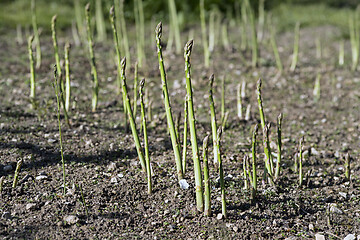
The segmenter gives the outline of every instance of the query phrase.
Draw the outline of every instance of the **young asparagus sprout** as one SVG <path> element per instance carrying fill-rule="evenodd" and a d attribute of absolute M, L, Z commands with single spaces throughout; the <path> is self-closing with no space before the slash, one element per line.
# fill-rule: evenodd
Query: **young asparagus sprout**
<path fill-rule="evenodd" d="M 298 21 L 295 26 L 294 41 L 294 49 L 292 58 L 292 62 L 290 68 L 290 69 L 292 72 L 295 71 L 298 60 L 299 44 L 300 27 L 300 23 Z"/>
<path fill-rule="evenodd" d="M 81 184 L 78 184 L 78 185 L 80 192 L 83 205 L 85 209 L 86 214 L 88 217 L 88 211 L 86 203 L 83 192 Z"/>
<path fill-rule="evenodd" d="M 253 10 L 249 3 L 249 11 L 251 28 L 252 42 L 251 44 L 252 48 L 252 67 L 257 67 L 258 63 L 258 53 L 259 55 L 258 48 L 258 42 L 257 38 L 256 29 L 255 18 Z"/>
<path fill-rule="evenodd" d="M 3 184 L 4 184 L 5 176 L 2 176 L 0 179 L 0 196 L 2 194 Z"/>
<path fill-rule="evenodd" d="M 134 12 L 135 20 L 136 34 L 137 54 L 137 61 L 140 67 L 142 67 L 143 62 L 145 61 L 144 44 L 144 16 L 142 0 L 135 0 L 134 3 Z"/>
<path fill-rule="evenodd" d="M 210 54 L 209 47 L 207 39 L 207 36 L 206 31 L 207 33 L 205 18 L 205 13 L 204 0 L 200 0 L 200 18 L 201 22 L 202 38 L 203 47 L 204 55 L 204 64 L 207 69 L 210 65 Z"/>
<path fill-rule="evenodd" d="M 24 44 L 23 43 L 23 38 L 22 29 L 20 24 L 17 24 L 16 33 L 17 31 L 16 42 L 20 45 Z"/>
<path fill-rule="evenodd" d="M 162 87 L 166 112 L 166 114 L 169 130 L 171 139 L 174 153 L 177 170 L 178 179 L 179 181 L 183 178 L 183 174 L 181 158 L 179 146 L 179 144 L 177 140 L 176 132 L 171 109 L 170 101 L 168 91 L 167 82 L 164 64 L 162 52 L 161 40 L 162 32 L 162 23 L 160 22 L 157 26 L 155 31 L 156 35 L 157 50 L 158 56 L 160 75 L 161 73 Z"/>
<path fill-rule="evenodd" d="M 265 157 L 265 162 L 266 172 L 270 184 L 273 184 L 273 167 L 272 156 L 270 147 L 269 134 L 270 123 L 268 124 L 266 124 L 263 130 L 263 141 Z"/>
<path fill-rule="evenodd" d="M 17 164 L 14 177 L 13 182 L 12 188 L 16 188 L 18 180 L 19 173 L 22 165 L 23 163 L 23 159 L 22 159 L 18 161 Z"/>
<path fill-rule="evenodd" d="M 54 83 L 53 85 L 56 97 L 57 103 L 57 116 L 59 131 L 59 137 L 60 149 L 62 166 L 63 174 L 63 188 L 64 186 L 63 192 L 64 196 L 66 193 L 66 182 L 65 163 L 63 151 L 62 136 L 61 126 L 60 115 L 60 110 L 61 106 L 60 103 L 61 95 L 60 86 L 58 82 L 57 68 L 55 64 L 54 69 Z"/>
<path fill-rule="evenodd" d="M 213 143 L 214 161 L 214 165 L 218 164 L 218 154 L 219 148 L 217 144 L 217 129 L 216 116 L 214 103 L 213 96 L 213 90 L 214 74 L 212 74 L 209 79 L 209 99 L 210 105 L 211 121 L 212 133 Z"/>
<path fill-rule="evenodd" d="M 352 57 L 352 65 L 351 70 L 354 71 L 356 70 L 359 60 L 359 56 L 360 40 L 359 32 L 358 27 L 358 19 L 356 15 L 352 16 L 351 14 L 349 17 L 349 26 L 350 38 Z"/>
<path fill-rule="evenodd" d="M 36 69 L 39 69 L 41 65 L 41 51 L 40 42 L 39 31 L 37 25 L 36 6 L 36 1 L 34 0 L 32 0 L 31 3 L 32 24 L 34 34 L 34 38 L 36 46 Z"/>
<path fill-rule="evenodd" d="M 177 138 L 179 143 L 180 143 L 180 127 L 181 115 L 181 111 L 179 111 L 176 119 L 175 126 Z"/>
<path fill-rule="evenodd" d="M 138 92 L 137 88 L 138 82 L 138 62 L 135 62 L 134 75 L 134 91 L 133 108 L 133 112 L 136 119 L 137 107 L 137 98 Z"/>
<path fill-rule="evenodd" d="M 187 148 L 187 144 L 188 126 L 188 112 L 187 95 L 185 96 L 184 107 L 184 125 L 183 142 L 183 147 L 182 162 L 182 166 L 183 172 L 185 175 L 186 169 L 186 160 Z"/>
<path fill-rule="evenodd" d="M 345 162 L 344 166 L 345 170 L 345 178 L 348 182 L 350 179 L 350 158 L 351 158 L 349 153 L 348 152 L 345 156 Z"/>
<path fill-rule="evenodd" d="M 246 82 L 244 79 L 241 84 L 241 98 L 244 99 L 246 98 Z"/>
<path fill-rule="evenodd" d="M 102 42 L 106 40 L 106 28 L 102 9 L 102 0 L 96 0 L 95 3 L 95 10 L 96 24 L 97 36 L 97 40 L 100 42 Z"/>
<path fill-rule="evenodd" d="M 302 149 L 303 151 L 303 144 L 304 138 L 303 136 L 300 140 L 299 147 L 299 186 L 301 187 L 303 184 L 303 175 L 302 166 L 303 158 L 303 154 Z"/>
<path fill-rule="evenodd" d="M 250 176 L 252 187 L 252 199 L 255 199 L 257 190 L 257 177 L 256 160 L 256 140 L 258 128 L 258 124 L 256 124 L 252 135 L 252 145 L 251 143 L 252 149 L 252 176 Z"/>
<path fill-rule="evenodd" d="M 147 128 L 146 115 L 145 110 L 143 92 L 144 94 L 143 88 L 144 90 L 145 79 L 142 79 L 140 82 L 139 94 L 140 98 L 141 113 L 143 129 L 144 137 L 144 149 L 145 153 L 146 169 L 147 174 L 148 190 L 148 194 L 151 194 L 152 192 L 152 187 L 151 172 L 150 161 L 149 152 L 148 141 Z"/>
<path fill-rule="evenodd" d="M 297 173 L 298 171 L 298 164 L 299 166 L 298 161 L 297 153 L 295 153 L 294 156 L 294 172 Z"/>
<path fill-rule="evenodd" d="M 225 80 L 226 76 L 224 76 L 221 81 L 221 122 L 223 123 L 225 115 Z"/>
<path fill-rule="evenodd" d="M 64 49 L 65 67 L 65 97 L 66 95 L 65 102 L 65 108 L 66 112 L 68 112 L 70 108 L 71 91 L 70 78 L 70 70 L 69 55 L 70 43 L 68 42 L 66 42 Z"/>
<path fill-rule="evenodd" d="M 95 57 L 93 49 L 93 45 L 91 29 L 90 24 L 90 3 L 88 3 L 85 7 L 86 25 L 88 44 L 89 52 L 90 56 L 91 72 L 93 84 L 92 101 L 92 111 L 95 112 L 97 107 L 98 98 L 99 86 L 97 73 L 95 61 Z"/>
<path fill-rule="evenodd" d="M 76 24 L 79 37 L 80 35 L 81 42 L 85 42 L 86 36 L 84 29 L 83 22 L 83 18 L 81 10 L 80 0 L 74 0 L 74 6 L 75 14 Z"/>
<path fill-rule="evenodd" d="M 277 137 L 278 135 L 277 148 L 278 152 L 277 153 L 277 158 L 275 174 L 275 179 L 278 179 L 280 174 L 281 159 L 282 151 L 282 142 L 281 138 L 282 130 L 282 119 L 283 117 L 281 112 L 278 116 L 277 123 Z"/>
<path fill-rule="evenodd" d="M 193 158 L 194 166 L 194 170 L 196 189 L 196 197 L 197 207 L 198 211 L 203 212 L 203 201 L 202 184 L 201 167 L 199 158 L 199 154 L 196 131 L 194 110 L 192 92 L 191 79 L 191 75 L 190 71 L 191 67 L 190 61 L 190 57 L 193 45 L 193 40 L 189 40 L 186 44 L 184 48 L 185 69 L 186 85 L 186 89 L 188 97 L 187 99 L 188 107 L 190 135 L 192 147 Z"/>
<path fill-rule="evenodd" d="M 225 219 L 227 216 L 226 204 L 225 185 L 224 179 L 223 166 L 221 157 L 220 146 L 220 141 L 222 133 L 222 127 L 219 127 L 217 133 L 217 145 L 219 146 L 218 157 L 218 161 L 220 178 L 221 194 L 222 210 L 222 214 Z"/>
<path fill-rule="evenodd" d="M 205 200 L 204 209 L 204 215 L 207 216 L 211 216 L 211 203 L 210 180 L 209 175 L 208 156 L 208 141 L 209 135 L 208 135 L 204 138 L 203 143 L 203 159 L 204 179 L 204 196 Z"/>
<path fill-rule="evenodd" d="M 248 104 L 246 110 L 245 117 L 245 121 L 249 121 L 251 116 L 250 117 L 251 105 L 252 104 Z"/>
<path fill-rule="evenodd" d="M 260 77 L 257 83 L 257 97 L 259 110 L 261 123 L 262 128 L 264 131 L 265 125 L 265 119 L 262 103 L 261 91 L 262 81 Z"/>
<path fill-rule="evenodd" d="M 125 56 L 127 60 L 127 64 L 130 65 L 131 61 L 130 60 L 130 52 L 128 39 L 126 26 L 124 10 L 124 0 L 118 0 L 120 1 L 119 8 L 119 15 L 120 19 L 119 19 L 121 26 L 121 32 L 123 47 L 124 45 Z"/>
<path fill-rule="evenodd" d="M 227 121 L 229 116 L 229 112 L 228 110 L 225 114 L 224 118 L 222 122 L 222 127 L 224 131 L 227 125 Z"/>
<path fill-rule="evenodd" d="M 344 64 L 344 54 L 345 56 L 344 51 L 344 40 L 342 40 L 339 44 L 339 58 L 338 62 L 339 66 L 343 66 Z"/>
<path fill-rule="evenodd" d="M 228 35 L 228 28 L 226 20 L 221 26 L 222 40 L 224 49 L 227 50 L 231 49 L 230 48 L 230 45 Z"/>
<path fill-rule="evenodd" d="M 243 118 L 242 109 L 242 104 L 241 89 L 241 84 L 238 84 L 237 87 L 237 115 L 240 120 Z"/>
<path fill-rule="evenodd" d="M 241 15 L 242 19 L 241 30 L 241 50 L 246 50 L 248 45 L 247 33 L 248 19 L 247 6 L 249 5 L 249 1 L 247 0 L 243 0 L 241 6 Z"/>
<path fill-rule="evenodd" d="M 283 69 L 283 65 L 279 54 L 277 45 L 275 37 L 275 29 L 274 25 L 270 23 L 270 40 L 274 54 L 276 62 L 277 67 L 280 73 L 282 73 Z"/>
<path fill-rule="evenodd" d="M 322 74 L 318 73 L 315 81 L 313 92 L 314 102 L 318 102 L 320 99 L 320 83 L 321 75 Z"/>
<path fill-rule="evenodd" d="M 259 42 L 262 42 L 264 33 L 265 19 L 265 8 L 264 4 L 265 0 L 260 0 L 259 2 L 258 15 L 259 13 L 258 20 L 258 27 L 257 38 Z"/>
<path fill-rule="evenodd" d="M 170 11 L 171 27 L 174 32 L 175 42 L 176 52 L 178 55 L 181 51 L 181 39 L 179 23 L 177 13 L 175 2 L 175 0 L 168 0 L 169 7 Z"/>
<path fill-rule="evenodd" d="M 57 15 L 54 15 L 52 18 L 51 24 L 52 36 L 54 51 L 55 59 L 57 68 L 57 72 L 59 81 L 59 87 L 61 104 L 63 108 L 64 112 L 65 119 L 68 126 L 70 126 L 70 124 L 66 107 L 66 103 L 64 97 L 64 93 L 65 89 L 64 85 L 60 63 L 60 58 L 58 52 L 58 48 L 56 30 L 56 23 Z"/>
<path fill-rule="evenodd" d="M 34 37 L 32 36 L 30 36 L 28 40 L 28 50 L 30 70 L 30 99 L 32 103 L 32 108 L 35 108 L 36 87 L 35 82 L 35 77 L 34 60 L 33 55 L 32 44 Z"/>
<path fill-rule="evenodd" d="M 113 38 L 115 49 L 115 50 L 117 57 L 117 70 L 118 74 L 117 77 L 118 93 L 122 92 L 123 107 L 124 115 L 125 115 L 124 120 L 124 122 L 125 120 L 124 125 L 127 130 L 127 121 L 126 102 L 126 96 L 122 90 L 121 92 L 122 85 L 121 76 L 120 78 L 121 72 L 121 58 L 119 46 L 118 32 L 115 24 L 116 20 L 115 22 L 114 6 L 112 6 L 110 10 L 110 20 L 113 31 Z M 134 103 L 134 112 L 136 115 L 136 108 Z M 136 67 L 137 67 L 135 64 L 135 68 L 137 71 Z M 134 95 L 134 99 L 135 97 L 137 95 Z M 137 77 L 136 73 L 135 76 L 136 77 Z"/>
<path fill-rule="evenodd" d="M 141 165 L 143 171 L 146 173 L 146 166 L 143 152 L 141 146 L 137 130 L 135 121 L 131 107 L 130 99 L 128 93 L 126 81 L 125 71 L 126 67 L 126 60 L 124 57 L 121 62 L 121 70 L 120 75 L 122 82 L 122 90 L 126 97 L 126 106 L 125 106 L 127 110 L 128 116 L 130 123 L 130 125 L 136 148 Z"/>
<path fill-rule="evenodd" d="M 247 165 L 249 165 L 247 160 L 248 156 L 246 154 L 243 159 L 243 171 L 244 189 L 247 190 L 248 188 L 248 176 L 250 175 L 249 170 L 249 166 Z"/>

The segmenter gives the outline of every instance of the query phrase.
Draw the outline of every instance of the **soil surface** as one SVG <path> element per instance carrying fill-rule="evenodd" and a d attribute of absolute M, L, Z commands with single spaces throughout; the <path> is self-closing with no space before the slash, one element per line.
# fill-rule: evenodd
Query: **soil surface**
<path fill-rule="evenodd" d="M 51 35 L 41 35 L 42 65 L 36 72 L 38 109 L 32 111 L 29 99 L 29 73 L 27 45 L 15 43 L 16 30 L 2 30 L 0 36 L 0 175 L 5 177 L 0 199 L 0 237 L 4 239 L 286 239 L 314 239 L 315 234 L 323 235 L 328 239 L 343 239 L 349 234 L 360 235 L 360 166 L 359 162 L 360 124 L 360 73 L 350 71 L 351 59 L 349 41 L 345 45 L 345 67 L 338 66 L 338 46 L 341 32 L 333 26 L 301 29 L 299 64 L 294 72 L 287 71 L 279 75 L 267 35 L 260 45 L 260 66 L 255 69 L 250 67 L 251 50 L 239 50 L 239 34 L 236 29 L 229 29 L 232 49 L 223 49 L 220 40 L 212 55 L 211 67 L 207 70 L 203 64 L 203 53 L 198 29 L 191 58 L 195 113 L 197 121 L 197 139 L 200 147 L 205 136 L 211 133 L 208 93 L 208 79 L 211 73 L 215 74 L 215 101 L 218 123 L 220 125 L 221 79 L 225 77 L 225 111 L 229 113 L 221 142 L 221 149 L 224 167 L 228 216 L 224 219 L 217 219 L 221 209 L 219 176 L 217 168 L 210 164 L 212 217 L 206 217 L 196 211 L 194 179 L 190 137 L 187 142 L 188 148 L 187 169 L 185 178 L 191 186 L 186 190 L 179 187 L 170 137 L 168 133 L 153 31 L 147 33 L 146 63 L 139 71 L 139 78 L 146 77 L 147 98 L 152 102 L 152 119 L 148 119 L 148 130 L 153 178 L 153 194 L 147 195 L 146 176 L 141 170 L 131 132 L 125 129 L 121 95 L 118 95 L 116 81 L 117 74 L 114 50 L 110 35 L 108 42 L 94 45 L 100 83 L 99 107 L 95 113 L 91 112 L 91 87 L 90 66 L 87 56 L 87 46 L 72 46 L 70 55 L 72 90 L 71 128 L 61 119 L 66 173 L 66 192 L 64 196 L 55 95 L 52 87 L 54 58 Z M 242 164 L 244 156 L 251 151 L 251 136 L 254 125 L 260 121 L 256 95 L 256 82 L 260 76 L 263 81 L 262 94 L 266 120 L 271 123 L 270 135 L 272 151 L 277 154 L 276 118 L 280 112 L 284 115 L 282 130 L 283 149 L 281 175 L 273 188 L 263 180 L 264 159 L 261 130 L 259 131 L 257 152 L 259 188 L 257 198 L 251 202 L 249 190 L 244 188 Z M 183 100 L 185 95 L 184 64 L 183 54 L 174 54 L 166 47 L 164 57 L 169 85 L 173 115 L 177 118 L 181 112 L 180 139 L 183 139 Z M 289 69 L 293 44 L 293 32 L 277 35 L 277 41 L 285 69 Z M 294 170 L 294 155 L 298 153 L 299 139 L 305 137 L 303 171 L 306 178 L 303 188 L 298 186 L 298 175 Z M 243 113 L 250 103 L 250 119 L 246 121 L 237 117 L 236 90 L 241 81 L 246 81 L 246 96 L 243 101 Z M 351 155 L 351 181 L 346 181 L 344 175 L 344 157 L 347 152 Z M 133 87 L 133 74 L 136 49 L 132 46 L 132 64 L 127 69 L 128 86 Z M 317 74 L 321 74 L 321 98 L 314 102 L 313 90 Z M 24 160 L 16 189 L 12 188 L 15 166 L 20 159 Z M 71 32 L 61 34 L 59 41 L 60 55 L 63 59 L 63 47 L 66 40 L 72 41 Z M 315 36 L 322 36 L 322 58 L 316 58 Z M 209 146 L 209 162 L 213 161 L 212 146 Z M 136 112 L 138 129 L 140 122 L 139 105 Z M 167 27 L 162 35 L 167 36 Z"/>

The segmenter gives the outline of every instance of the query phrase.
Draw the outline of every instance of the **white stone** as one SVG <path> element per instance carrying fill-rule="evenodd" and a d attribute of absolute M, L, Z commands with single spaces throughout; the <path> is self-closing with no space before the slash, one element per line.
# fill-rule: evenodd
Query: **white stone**
<path fill-rule="evenodd" d="M 348 197 L 347 196 L 347 193 L 343 192 L 339 192 L 339 196 L 340 195 L 344 198 Z"/>
<path fill-rule="evenodd" d="M 220 212 L 217 216 L 217 219 L 220 220 L 224 217 L 223 216 Z"/>
<path fill-rule="evenodd" d="M 34 203 L 29 203 L 27 204 L 26 205 L 26 210 L 34 210 L 35 209 L 37 205 Z"/>
<path fill-rule="evenodd" d="M 325 236 L 320 234 L 315 234 L 315 239 L 318 240 L 325 240 Z"/>
<path fill-rule="evenodd" d="M 38 176 L 34 179 L 39 180 L 47 180 L 48 178 L 49 177 L 45 175 L 42 175 Z"/>
<path fill-rule="evenodd" d="M 77 216 L 73 215 L 67 215 L 69 216 L 65 216 L 63 220 L 67 223 L 73 225 L 71 224 L 76 224 L 79 220 L 79 218 Z"/>
<path fill-rule="evenodd" d="M 356 238 L 354 234 L 349 234 L 343 239 L 346 240 L 355 240 Z"/>
<path fill-rule="evenodd" d="M 182 189 L 187 190 L 189 187 L 189 185 L 185 179 L 181 179 L 179 182 L 181 190 Z"/>
<path fill-rule="evenodd" d="M 338 209 L 336 204 L 332 203 L 331 205 L 330 203 L 330 212 L 338 214 L 342 214 L 343 213 L 342 210 Z"/>

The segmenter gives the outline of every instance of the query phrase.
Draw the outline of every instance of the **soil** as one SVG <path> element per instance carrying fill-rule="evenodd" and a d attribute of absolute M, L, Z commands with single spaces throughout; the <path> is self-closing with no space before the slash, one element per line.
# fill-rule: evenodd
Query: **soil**
<path fill-rule="evenodd" d="M 153 172 L 153 194 L 148 195 L 145 175 L 141 170 L 131 133 L 125 130 L 121 96 L 117 94 L 115 57 L 110 35 L 108 42 L 94 45 L 100 83 L 99 107 L 95 113 L 91 113 L 91 79 L 86 47 L 72 46 L 70 55 L 72 90 L 71 128 L 67 126 L 62 118 L 62 131 L 66 168 L 66 192 L 64 196 L 55 95 L 52 87 L 54 58 L 50 34 L 41 36 L 43 60 L 41 68 L 36 73 L 38 109 L 32 111 L 29 100 L 29 74 L 27 45 L 15 43 L 16 30 L 2 29 L 0 36 L 0 175 L 5 177 L 0 203 L 0 237 L 4 239 L 286 239 L 314 239 L 315 234 L 325 235 L 327 239 L 342 239 L 349 234 L 360 235 L 360 166 L 359 162 L 360 122 L 360 73 L 350 71 L 351 59 L 349 41 L 345 46 L 345 67 L 337 66 L 339 29 L 328 26 L 301 29 L 299 67 L 293 72 L 286 70 L 282 75 L 278 74 L 269 42 L 266 38 L 260 46 L 260 66 L 255 69 L 250 67 L 251 51 L 239 51 L 236 28 L 229 31 L 233 47 L 229 50 L 223 49 L 219 42 L 212 56 L 212 65 L 208 70 L 204 67 L 200 35 L 196 37 L 192 57 L 192 78 L 199 147 L 206 135 L 211 132 L 208 96 L 208 79 L 211 73 L 215 74 L 215 100 L 218 121 L 220 117 L 221 78 L 225 77 L 225 110 L 230 112 L 221 143 L 221 149 L 224 166 L 228 215 L 225 220 L 216 218 L 221 211 L 219 176 L 217 168 L 210 165 L 212 216 L 206 217 L 196 211 L 194 180 L 190 138 L 188 142 L 187 172 L 184 177 L 191 186 L 186 190 L 181 189 L 177 180 L 174 157 L 166 121 L 153 32 L 149 31 L 146 64 L 140 70 L 140 78 L 145 77 L 148 96 L 152 101 L 153 118 L 149 122 L 150 155 Z M 282 131 L 283 151 L 282 171 L 275 187 L 271 187 L 262 180 L 264 165 L 263 160 L 262 135 L 259 130 L 257 154 L 259 186 L 257 198 L 251 202 L 249 190 L 244 188 L 242 162 L 245 154 L 249 154 L 252 129 L 259 120 L 256 96 L 256 82 L 260 76 L 263 80 L 262 94 L 266 120 L 271 123 L 270 135 L 272 150 L 276 154 L 276 120 L 279 113 L 284 115 Z M 164 55 L 174 117 L 183 112 L 183 100 L 185 95 L 184 64 L 183 56 L 167 50 Z M 278 45 L 285 69 L 289 68 L 293 42 L 293 32 L 277 34 Z M 298 175 L 293 168 L 294 156 L 298 151 L 299 140 L 304 135 L 304 175 L 311 171 L 303 187 L 298 187 Z M 246 96 L 242 107 L 251 104 L 250 120 L 237 119 L 236 87 L 243 79 L 246 83 Z M 351 155 L 351 181 L 344 179 L 344 157 L 347 152 Z M 315 77 L 321 73 L 321 96 L 319 101 L 314 101 L 313 92 Z M 19 175 L 18 187 L 12 188 L 15 165 L 21 158 L 24 162 Z M 315 36 L 322 36 L 322 57 L 316 59 Z M 63 33 L 59 39 L 60 56 L 66 39 L 72 41 L 70 33 Z M 133 86 L 133 65 L 127 68 L 128 85 Z M 135 58 L 136 48 L 132 47 L 132 64 Z M 209 147 L 209 158 L 212 163 L 212 146 Z M 183 132 L 181 116 L 180 140 Z"/>

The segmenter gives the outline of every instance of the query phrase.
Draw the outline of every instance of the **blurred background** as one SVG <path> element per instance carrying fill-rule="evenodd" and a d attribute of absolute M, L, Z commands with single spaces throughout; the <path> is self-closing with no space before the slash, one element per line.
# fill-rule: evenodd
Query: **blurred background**
<path fill-rule="evenodd" d="M 265 0 L 265 10 L 272 13 L 274 17 L 278 18 L 279 30 L 282 31 L 294 26 L 295 22 L 300 21 L 302 26 L 328 24 L 336 25 L 342 27 L 346 27 L 348 19 L 347 15 L 349 11 L 354 11 L 359 3 L 359 0 Z M 49 30 L 51 18 L 54 14 L 58 14 L 58 26 L 63 29 L 70 26 L 74 17 L 74 0 L 36 0 L 36 7 L 37 19 L 39 26 Z M 30 0 L 0 0 L 0 29 L 15 28 L 18 24 L 24 26 L 31 24 Z M 157 21 L 161 20 L 166 23 L 169 18 L 169 13 L 168 0 L 143 0 L 146 21 Z M 199 22 L 199 0 L 175 0 L 178 13 L 182 20 L 182 27 L 189 23 L 195 23 Z M 241 0 L 205 0 L 205 8 L 208 10 L 216 8 L 227 17 L 231 17 L 235 15 L 236 7 L 241 4 Z M 134 0 L 124 0 L 125 19 L 129 25 L 134 24 Z M 108 20 L 108 11 L 115 1 L 109 0 L 102 0 L 102 7 L 105 20 Z M 258 8 L 259 0 L 249 0 L 256 14 Z M 83 7 L 88 1 L 95 5 L 94 0 L 79 0 Z M 110 28 L 109 23 L 107 28 Z"/>

